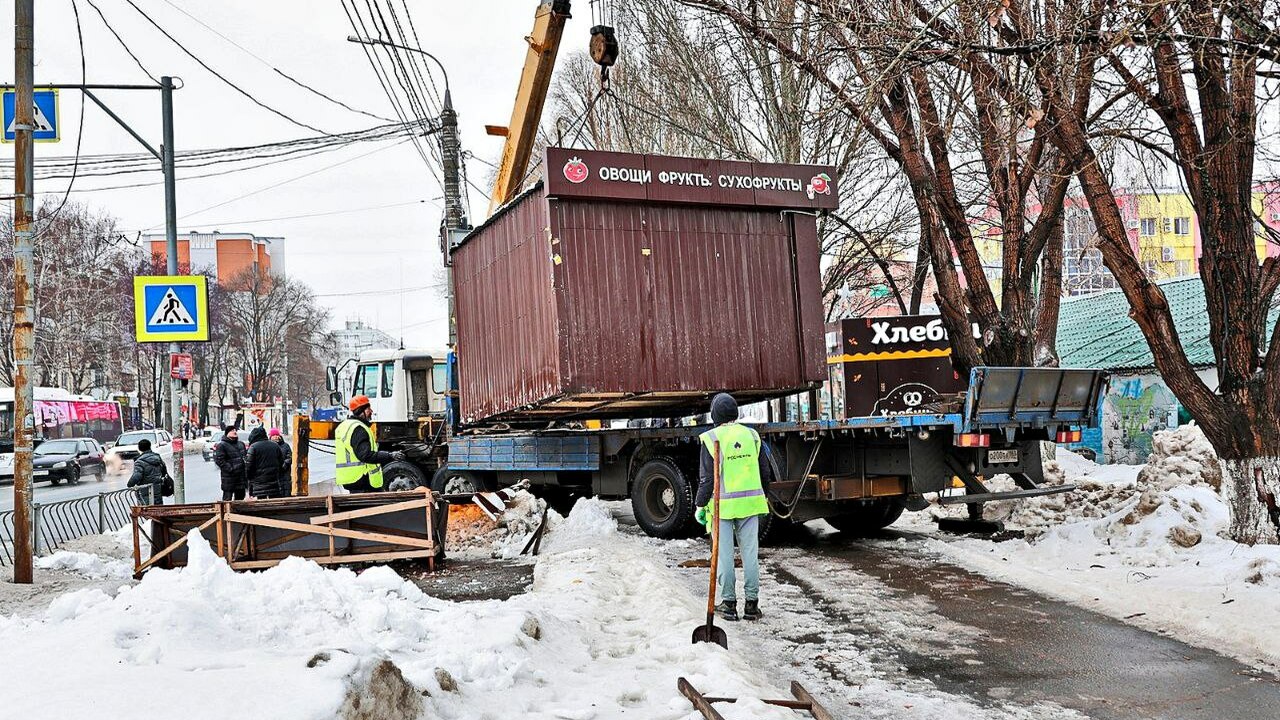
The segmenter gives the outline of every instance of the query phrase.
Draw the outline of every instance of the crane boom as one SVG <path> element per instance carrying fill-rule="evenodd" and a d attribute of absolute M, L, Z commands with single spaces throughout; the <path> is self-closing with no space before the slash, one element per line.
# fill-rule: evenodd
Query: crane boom
<path fill-rule="evenodd" d="M 532 33 L 525 38 L 528 48 L 509 125 L 505 130 L 506 138 L 491 197 L 490 214 L 514 195 L 523 181 L 533 148 L 566 20 L 570 18 L 570 0 L 541 0 L 537 9 Z M 501 134 L 501 129 L 491 128 L 489 132 Z"/>

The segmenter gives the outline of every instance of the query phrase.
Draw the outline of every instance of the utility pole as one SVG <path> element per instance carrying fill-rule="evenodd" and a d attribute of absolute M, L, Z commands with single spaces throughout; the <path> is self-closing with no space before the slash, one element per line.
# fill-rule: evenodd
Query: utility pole
<path fill-rule="evenodd" d="M 440 118 L 440 140 L 442 160 L 445 211 L 441 231 L 441 247 L 446 275 L 448 342 L 449 347 L 457 347 L 457 327 L 454 307 L 455 303 L 454 280 L 450 257 L 451 248 L 459 239 L 460 232 L 467 227 L 462 200 L 460 169 L 461 165 L 460 146 L 458 135 L 457 115 L 452 106 L 450 90 L 446 87 Z"/>
<path fill-rule="evenodd" d="M 15 4 L 15 95 L 14 292 L 14 322 L 13 347 L 15 364 L 14 411 L 14 554 L 13 582 L 27 584 L 33 583 L 33 541 L 31 523 L 32 491 L 32 464 L 34 421 L 33 364 L 34 354 L 34 312 L 32 292 L 34 281 L 34 240 L 32 215 L 34 202 L 33 144 L 34 114 L 34 0 L 17 0 Z"/>
<path fill-rule="evenodd" d="M 172 95 L 174 89 L 172 76 L 161 76 L 162 113 L 163 117 L 161 157 L 164 180 L 166 241 L 166 274 L 172 276 L 179 274 L 178 261 L 175 161 Z M 171 404 L 171 431 L 173 438 L 174 492 L 176 504 L 185 504 L 184 450 L 185 438 L 182 431 L 183 417 L 181 406 L 181 380 L 170 376 L 169 389 Z M 178 343 L 170 343 L 169 348 L 171 368 L 173 356 L 181 351 Z"/>

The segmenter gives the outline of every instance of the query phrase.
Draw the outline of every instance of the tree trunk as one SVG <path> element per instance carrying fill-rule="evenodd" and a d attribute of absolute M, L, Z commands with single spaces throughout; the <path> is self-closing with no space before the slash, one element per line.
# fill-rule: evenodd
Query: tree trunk
<path fill-rule="evenodd" d="M 1231 513 L 1230 537 L 1237 542 L 1249 544 L 1280 544 L 1280 511 L 1277 507 L 1277 501 L 1280 497 L 1280 453 L 1274 450 L 1265 456 L 1245 458 L 1223 459 L 1221 463 L 1223 478 L 1222 493 Z"/>

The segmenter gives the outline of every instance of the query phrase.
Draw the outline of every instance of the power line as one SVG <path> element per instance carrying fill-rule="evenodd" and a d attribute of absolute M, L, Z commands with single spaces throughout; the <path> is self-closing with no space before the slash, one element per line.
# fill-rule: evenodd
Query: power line
<path fill-rule="evenodd" d="M 360 296 L 383 295 L 404 294 L 436 289 L 434 285 L 416 287 L 382 290 L 359 291 L 340 293 L 317 294 L 313 296 L 317 298 L 330 297 L 349 297 Z"/>
<path fill-rule="evenodd" d="M 133 60 L 142 71 L 156 85 L 160 85 L 160 80 L 149 71 L 108 21 L 103 13 L 93 0 L 86 0 L 89 4 L 97 13 L 104 25 L 117 41 L 124 50 Z"/>
<path fill-rule="evenodd" d="M 403 59 L 399 49 L 385 44 L 379 44 L 382 50 L 387 53 L 393 68 L 398 68 L 396 75 L 397 82 L 404 91 L 410 107 L 419 120 L 425 122 L 425 117 L 439 115 L 425 101 L 419 93 L 414 81 L 414 76 L 410 74 L 409 67 L 413 66 L 415 75 L 418 69 L 411 59 L 407 65 Z M 382 12 L 381 5 L 374 5 L 372 0 L 365 0 L 372 22 L 376 12 L 376 19 L 381 22 L 383 31 L 394 42 L 395 38 Z M 437 163 L 442 163 L 438 148 L 433 144 L 428 144 L 431 154 Z M 434 165 L 429 164 L 432 173 L 439 182 Z"/>
<path fill-rule="evenodd" d="M 215 172 L 205 173 L 175 178 L 178 182 L 219 177 L 240 172 L 245 172 L 321 154 L 331 150 L 314 150 L 304 155 L 297 155 L 268 161 L 244 167 L 226 169 Z M 76 193 L 106 191 L 147 187 L 151 187 L 162 184 L 161 180 L 145 182 L 87 188 L 79 188 L 71 191 Z M 406 141 L 401 140 L 399 144 Z"/>
<path fill-rule="evenodd" d="M 398 145 L 397 144 L 381 147 L 365 153 L 295 176 L 256 189 L 221 202 L 210 205 L 195 211 L 179 216 L 179 220 L 189 218 L 215 208 L 221 207 L 252 196 L 278 188 L 282 186 L 364 158 Z M 159 223 L 145 229 L 149 230 L 160 227 Z"/>
<path fill-rule="evenodd" d="M 80 153 L 84 128 L 85 100 L 82 92 L 76 142 L 75 159 L 72 168 L 72 175 L 62 199 L 57 208 L 43 220 L 46 228 L 35 235 L 37 239 L 51 228 L 53 222 L 60 214 L 68 202 L 71 191 L 76 181 L 80 164 Z M 82 74 L 81 79 L 81 85 L 86 84 L 87 68 L 83 39 L 83 32 L 76 0 L 71 1 L 76 27 L 79 53 Z"/>
<path fill-rule="evenodd" d="M 356 113 L 387 122 L 392 122 L 390 119 L 353 107 L 344 102 L 336 99 L 313 87 L 302 82 L 286 73 L 257 54 L 172 2 L 164 0 L 165 3 L 198 24 L 255 59 L 281 76 L 299 87 L 332 103 Z"/>
<path fill-rule="evenodd" d="M 155 21 L 132 0 L 124 0 L 156 29 L 193 60 L 224 83 L 257 105 L 282 118 L 298 126 L 326 136 L 328 133 L 304 122 L 298 120 L 281 111 L 274 108 L 261 101 L 214 69 L 188 49 L 178 40 Z"/>
<path fill-rule="evenodd" d="M 386 71 L 379 56 L 366 45 L 361 42 L 361 47 L 384 93 L 392 107 L 395 114 L 403 123 L 408 124 L 409 120 L 398 98 L 391 88 L 391 74 Z M 342 0 L 342 7 L 354 32 L 365 35 L 369 34 L 354 0 L 351 0 L 351 7 L 348 9 L 347 0 Z M 416 138 L 413 138 L 414 146 L 425 165 L 434 170 L 429 159 Z"/>
<path fill-rule="evenodd" d="M 202 221 L 198 224 L 210 226 L 223 226 L 240 225 L 300 219 L 306 219 L 363 212 L 424 204 L 433 201 L 425 199 L 377 205 L 365 207 L 324 212 L 312 213 L 245 220 L 234 220 Z"/>

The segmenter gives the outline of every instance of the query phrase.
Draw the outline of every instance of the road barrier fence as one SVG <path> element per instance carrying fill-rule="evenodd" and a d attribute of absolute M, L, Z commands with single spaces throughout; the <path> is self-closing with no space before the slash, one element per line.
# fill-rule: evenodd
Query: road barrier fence
<path fill-rule="evenodd" d="M 52 553 L 66 542 L 91 534 L 99 534 L 115 530 L 130 523 L 130 508 L 146 499 L 136 488 L 126 488 L 68 500 L 49 503 L 32 502 L 32 529 L 35 555 Z M 13 510 L 0 512 L 0 565 L 11 565 L 13 561 L 14 532 L 13 527 Z M 142 486 L 149 490 L 151 486 Z"/>

